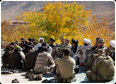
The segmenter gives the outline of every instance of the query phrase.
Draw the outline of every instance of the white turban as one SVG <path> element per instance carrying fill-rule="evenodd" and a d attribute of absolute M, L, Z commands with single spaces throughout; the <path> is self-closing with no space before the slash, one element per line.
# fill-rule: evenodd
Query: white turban
<path fill-rule="evenodd" d="M 84 42 L 87 44 L 91 44 L 91 41 L 88 39 L 84 38 Z"/>
<path fill-rule="evenodd" d="M 44 43 L 44 38 L 39 38 L 38 40 L 40 43 L 40 40 L 43 40 Z"/>
<path fill-rule="evenodd" d="M 114 49 L 115 47 L 115 40 L 111 40 L 110 43 L 110 44 Z"/>

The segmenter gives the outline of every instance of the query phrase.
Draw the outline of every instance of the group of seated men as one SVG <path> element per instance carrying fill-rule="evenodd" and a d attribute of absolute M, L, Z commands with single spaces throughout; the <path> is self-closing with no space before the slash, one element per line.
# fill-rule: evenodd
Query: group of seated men
<path fill-rule="evenodd" d="M 88 39 L 84 38 L 83 43 L 85 44 L 81 45 L 78 45 L 79 41 L 74 39 L 71 40 L 71 45 L 69 39 L 60 38 L 61 42 L 61 44 L 55 44 L 55 39 L 51 38 L 50 37 L 50 42 L 48 45 L 45 41 L 44 43 L 44 38 L 39 38 L 39 44 L 35 39 L 29 38 L 27 42 L 25 39 L 26 38 L 21 38 L 21 43 L 18 42 L 18 41 L 10 43 L 4 50 L 5 52 L 2 57 L 2 63 L 3 63 L 2 67 L 14 69 L 21 69 L 32 70 L 37 73 L 40 73 L 45 75 L 49 73 L 54 73 L 54 79 L 57 79 L 59 83 L 60 82 L 72 82 L 75 77 L 75 70 L 74 70 L 76 66 L 77 65 L 85 67 L 88 71 L 86 72 L 86 76 L 88 80 L 101 81 L 103 81 L 112 80 L 114 76 L 115 70 L 115 42 L 116 41 L 112 40 L 109 42 L 110 46 L 108 47 L 107 48 L 104 44 L 104 39 L 98 38 L 96 38 L 96 42 L 94 46 L 91 45 L 91 41 Z"/>

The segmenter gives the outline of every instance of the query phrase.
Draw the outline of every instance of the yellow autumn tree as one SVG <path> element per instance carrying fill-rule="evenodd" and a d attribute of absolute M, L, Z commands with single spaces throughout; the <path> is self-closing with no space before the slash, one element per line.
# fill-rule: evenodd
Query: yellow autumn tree
<path fill-rule="evenodd" d="M 104 39 L 106 47 L 107 46 L 109 46 L 110 39 L 111 40 L 115 39 L 115 31 L 112 31 L 108 25 L 107 20 L 106 18 L 101 18 L 101 22 L 99 22 L 97 16 L 92 16 L 91 18 L 90 16 L 90 21 L 88 25 L 86 27 L 79 29 L 81 30 L 76 30 L 80 32 L 75 32 L 76 36 L 77 35 L 76 39 L 78 39 L 80 43 L 81 46 L 83 43 L 83 39 L 86 38 L 90 39 L 93 45 L 94 45 L 96 41 L 96 37 L 97 39 L 98 37 Z"/>
<path fill-rule="evenodd" d="M 10 21 L 11 20 L 3 20 L 1 23 L 1 39 L 2 41 L 11 42 L 15 42 L 13 41 L 18 40 L 20 43 L 20 38 L 23 37 L 25 37 L 27 40 L 28 36 L 28 29 L 23 27 L 24 26 L 18 25 L 16 27 L 13 25 L 9 25 L 11 24 Z"/>
<path fill-rule="evenodd" d="M 92 16 L 91 11 L 89 10 L 84 10 L 84 5 L 78 5 L 78 3 L 74 3 L 74 2 L 71 4 L 59 2 L 49 2 L 45 4 L 44 3 L 44 7 L 42 7 L 42 13 L 41 11 L 37 12 L 38 11 L 32 11 L 34 12 L 29 11 L 21 13 L 21 16 L 17 17 L 17 20 L 21 20 L 29 23 L 28 25 L 24 25 L 13 28 L 12 28 L 11 32 L 10 30 L 5 33 L 5 31 L 3 27 L 2 28 L 2 37 L 5 38 L 6 41 L 11 42 L 9 41 L 14 41 L 14 39 L 20 40 L 21 37 L 30 38 L 35 38 L 37 41 L 39 37 L 41 37 L 45 38 L 45 42 L 48 42 L 51 37 L 55 39 L 56 39 L 56 43 L 60 43 L 60 37 L 68 38 L 70 40 L 74 38 L 74 39 L 79 40 L 79 45 L 82 45 L 83 43 L 83 39 L 86 38 L 90 39 L 91 40 L 93 45 L 94 45 L 96 38 L 99 37 L 105 40 L 105 45 L 108 46 L 109 46 L 109 44 L 110 40 L 115 39 L 115 32 L 110 30 L 109 25 L 108 27 L 107 19 L 101 19 L 101 22 L 99 22 L 96 16 Z M 13 40 L 10 40 L 11 39 Z"/>
<path fill-rule="evenodd" d="M 84 6 L 83 5 L 79 5 L 76 3 L 68 4 L 68 3 L 56 2 L 50 3 L 52 2 L 47 2 L 49 3 L 45 4 L 43 8 L 42 7 L 43 12 L 38 11 L 40 12 L 33 11 L 35 12 L 29 12 L 31 11 L 21 13 L 21 17 L 17 17 L 19 21 L 20 20 L 23 20 L 25 22 L 29 22 L 30 24 L 28 28 L 31 30 L 32 34 L 31 36 L 32 36 L 39 31 L 42 31 L 42 33 L 38 35 L 41 37 L 42 36 L 47 40 L 45 41 L 49 41 L 49 37 L 50 39 L 51 37 L 57 40 L 56 41 L 56 42 L 60 43 L 59 38 L 63 36 L 70 39 L 73 38 L 71 37 L 76 35 L 73 32 L 73 31 L 85 26 L 89 23 L 87 19 L 85 19 L 91 16 L 91 11 L 86 10 L 82 10 L 84 9 Z"/>

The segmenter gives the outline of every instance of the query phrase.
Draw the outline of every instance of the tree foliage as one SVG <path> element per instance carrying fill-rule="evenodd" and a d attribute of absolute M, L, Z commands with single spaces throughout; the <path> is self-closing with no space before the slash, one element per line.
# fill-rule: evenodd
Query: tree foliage
<path fill-rule="evenodd" d="M 72 4 L 64 3 L 64 4 L 61 2 L 49 2 L 46 4 L 44 4 L 44 7 L 42 7 L 43 12 L 39 11 L 40 12 L 34 11 L 33 12 L 29 11 L 21 13 L 21 16 L 17 17 L 18 20 L 21 20 L 25 22 L 29 22 L 31 24 L 21 26 L 13 29 L 12 31 L 8 31 L 13 38 L 12 39 L 12 40 L 17 39 L 19 40 L 21 37 L 25 37 L 26 39 L 30 37 L 33 38 L 37 39 L 36 40 L 40 37 L 46 38 L 45 39 L 45 41 L 48 42 L 51 37 L 55 39 L 56 39 L 56 43 L 60 43 L 60 37 L 69 38 L 70 40 L 73 38 L 79 40 L 79 43 L 80 45 L 83 44 L 83 40 L 84 38 L 88 38 L 92 41 L 92 45 L 95 41 L 96 37 L 98 37 L 102 38 L 106 41 L 106 45 L 108 45 L 110 40 L 113 39 L 114 39 L 115 33 L 112 31 L 110 29 L 107 23 L 107 20 L 105 19 L 102 20 L 102 22 L 98 22 L 97 17 L 92 15 L 90 10 L 84 10 L 84 5 L 78 5 L 78 4 L 73 2 Z M 2 27 L 2 35 L 6 41 L 11 41 L 9 35 L 5 34 L 4 31 L 5 33 L 3 26 Z M 13 32 L 15 33 L 12 33 Z"/>
<path fill-rule="evenodd" d="M 16 27 L 13 25 L 9 25 L 12 23 L 8 20 L 3 20 L 1 23 L 1 39 L 4 41 L 8 42 L 12 42 L 16 40 L 19 40 L 20 42 L 20 38 L 23 37 L 27 37 L 28 36 L 28 32 L 27 28 L 21 27 L 23 26 L 17 25 Z"/>

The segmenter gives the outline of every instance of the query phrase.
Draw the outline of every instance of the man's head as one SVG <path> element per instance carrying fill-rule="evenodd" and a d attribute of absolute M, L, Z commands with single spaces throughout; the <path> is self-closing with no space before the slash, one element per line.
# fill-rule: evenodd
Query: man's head
<path fill-rule="evenodd" d="M 36 42 L 36 40 L 34 39 L 31 40 L 34 42 Z"/>
<path fill-rule="evenodd" d="M 48 53 L 49 52 L 48 48 L 44 48 L 43 51 L 43 52 L 47 52 Z"/>
<path fill-rule="evenodd" d="M 41 52 L 43 52 L 44 47 L 40 46 L 42 47 L 38 47 L 38 51 Z"/>
<path fill-rule="evenodd" d="M 28 38 L 29 43 L 30 43 L 34 40 L 32 38 Z"/>
<path fill-rule="evenodd" d="M 8 45 L 13 45 L 13 46 L 17 43 L 13 42 L 12 42 Z"/>
<path fill-rule="evenodd" d="M 78 45 L 78 40 L 72 39 L 72 46 Z"/>
<path fill-rule="evenodd" d="M 36 42 L 33 42 L 33 46 L 34 46 L 39 43 Z"/>
<path fill-rule="evenodd" d="M 115 40 L 111 40 L 110 43 L 110 49 L 111 47 L 114 51 L 115 49 Z"/>
<path fill-rule="evenodd" d="M 83 42 L 84 40 L 84 45 L 90 45 L 91 44 L 91 40 L 84 38 Z"/>
<path fill-rule="evenodd" d="M 16 48 L 12 45 L 10 45 L 9 48 L 10 50 L 14 50 Z"/>
<path fill-rule="evenodd" d="M 66 48 L 62 49 L 62 52 L 64 56 L 69 56 L 70 54 L 70 49 L 69 48 Z"/>
<path fill-rule="evenodd" d="M 25 41 L 25 38 L 21 38 L 21 42 Z"/>
<path fill-rule="evenodd" d="M 97 46 L 99 47 L 104 45 L 104 39 L 99 39 L 97 42 Z"/>
<path fill-rule="evenodd" d="M 15 43 L 18 44 L 18 42 L 19 41 L 15 40 Z"/>
<path fill-rule="evenodd" d="M 41 43 L 43 43 L 44 42 L 44 38 L 40 38 L 37 40 Z"/>
<path fill-rule="evenodd" d="M 105 51 L 103 49 L 99 49 L 97 53 L 98 53 L 98 56 L 105 55 Z"/>
<path fill-rule="evenodd" d="M 44 52 L 49 52 L 48 48 L 46 48 L 42 46 L 37 48 L 39 49 L 37 50 L 41 53 Z"/>
<path fill-rule="evenodd" d="M 50 44 L 53 44 L 55 41 L 53 38 L 50 38 Z"/>
<path fill-rule="evenodd" d="M 42 45 L 43 47 L 47 48 L 47 43 L 43 42 Z"/>
<path fill-rule="evenodd" d="M 31 51 L 33 47 L 31 45 L 27 45 L 26 47 L 27 51 Z"/>
<path fill-rule="evenodd" d="M 62 36 L 62 38 L 60 38 L 62 44 L 66 43 L 65 42 L 65 40 Z"/>
<path fill-rule="evenodd" d="M 96 38 L 96 42 L 100 39 L 102 38 Z"/>
<path fill-rule="evenodd" d="M 69 44 L 70 40 L 69 39 L 65 39 L 65 45 Z"/>

